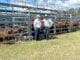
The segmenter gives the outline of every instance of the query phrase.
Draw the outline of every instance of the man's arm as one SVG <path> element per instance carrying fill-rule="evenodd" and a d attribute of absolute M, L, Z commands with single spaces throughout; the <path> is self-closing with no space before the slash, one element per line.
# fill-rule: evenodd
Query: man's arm
<path fill-rule="evenodd" d="M 33 26 L 34 24 L 34 29 L 36 29 L 36 21 L 34 19 Z"/>
<path fill-rule="evenodd" d="M 50 28 L 53 24 L 53 22 L 51 18 L 50 17 L 49 22 Z"/>

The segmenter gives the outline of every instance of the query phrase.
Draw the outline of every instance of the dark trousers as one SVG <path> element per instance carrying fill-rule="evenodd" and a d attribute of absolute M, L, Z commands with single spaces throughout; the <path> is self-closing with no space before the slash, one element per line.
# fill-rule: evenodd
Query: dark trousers
<path fill-rule="evenodd" d="M 48 41 L 49 38 L 49 27 L 45 27 L 44 31 L 45 37 Z"/>
<path fill-rule="evenodd" d="M 39 40 L 40 32 L 40 28 L 36 28 L 35 31 L 35 40 Z"/>

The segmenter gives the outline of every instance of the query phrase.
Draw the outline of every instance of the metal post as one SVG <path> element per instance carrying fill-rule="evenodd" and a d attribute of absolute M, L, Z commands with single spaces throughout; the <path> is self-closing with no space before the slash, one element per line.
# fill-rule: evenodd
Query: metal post
<path fill-rule="evenodd" d="M 56 20 L 56 16 L 55 15 L 54 27 L 54 35 L 56 35 L 56 23 L 55 25 Z"/>
<path fill-rule="evenodd" d="M 31 21 L 30 14 L 30 10 L 28 13 L 28 19 L 29 17 L 28 22 L 28 35 L 31 36 L 31 27 L 30 29 L 31 25 Z"/>
<path fill-rule="evenodd" d="M 70 19 L 69 28 L 69 32 L 71 32 L 72 28 L 71 19 L 72 21 L 72 14 L 70 14 Z"/>

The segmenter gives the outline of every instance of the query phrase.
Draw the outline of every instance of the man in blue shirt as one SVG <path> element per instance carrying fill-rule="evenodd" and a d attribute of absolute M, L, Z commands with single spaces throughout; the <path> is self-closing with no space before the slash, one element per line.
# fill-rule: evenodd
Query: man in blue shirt
<path fill-rule="evenodd" d="M 53 23 L 52 19 L 47 16 L 49 15 L 45 15 L 45 18 L 43 20 L 45 28 L 44 31 L 45 37 L 48 41 L 49 37 L 49 31 L 50 27 L 54 24 Z"/>

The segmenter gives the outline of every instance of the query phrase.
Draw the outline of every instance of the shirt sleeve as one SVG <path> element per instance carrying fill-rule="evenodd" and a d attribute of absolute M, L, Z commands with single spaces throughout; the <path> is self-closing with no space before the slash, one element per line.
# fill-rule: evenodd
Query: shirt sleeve
<path fill-rule="evenodd" d="M 44 19 L 41 21 L 44 22 Z"/>
<path fill-rule="evenodd" d="M 35 29 L 36 27 L 36 21 L 35 19 L 33 23 L 34 27 Z"/>
<path fill-rule="evenodd" d="M 50 26 L 54 25 L 53 24 L 53 22 L 51 18 L 49 20 Z"/>

